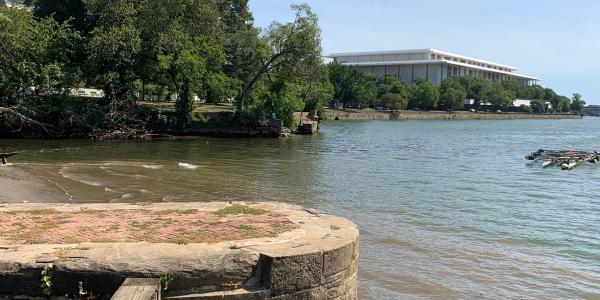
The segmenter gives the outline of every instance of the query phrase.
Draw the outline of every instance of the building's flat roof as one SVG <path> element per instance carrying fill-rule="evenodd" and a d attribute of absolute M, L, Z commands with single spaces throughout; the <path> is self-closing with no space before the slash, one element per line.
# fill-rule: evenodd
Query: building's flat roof
<path fill-rule="evenodd" d="M 442 55 L 451 56 L 456 58 L 468 60 L 484 64 L 487 64 L 509 69 L 516 71 L 517 69 L 516 67 L 497 63 L 480 59 L 452 53 L 435 49 L 409 49 L 407 50 L 398 50 L 380 51 L 358 52 L 334 53 L 329 54 L 328 57 L 332 58 L 344 56 L 351 56 L 374 55 L 386 55 L 399 54 L 422 53 L 433 53 Z"/>
<path fill-rule="evenodd" d="M 425 60 L 403 61 L 367 62 L 346 62 L 342 63 L 343 65 L 362 66 L 378 66 L 397 65 L 430 64 L 436 64 L 443 63 L 466 67 L 491 72 L 504 74 L 516 77 L 528 79 L 533 80 L 541 80 L 538 78 L 533 76 L 525 75 L 517 73 L 509 72 L 496 69 L 487 68 L 487 67 L 476 66 L 464 63 L 448 60 L 443 59 L 439 60 Z"/>

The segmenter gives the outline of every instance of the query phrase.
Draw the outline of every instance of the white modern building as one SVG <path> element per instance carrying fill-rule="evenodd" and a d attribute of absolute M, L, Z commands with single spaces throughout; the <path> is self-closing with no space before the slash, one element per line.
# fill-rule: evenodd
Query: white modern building
<path fill-rule="evenodd" d="M 438 85 L 445 79 L 452 76 L 476 76 L 494 80 L 515 80 L 530 85 L 535 84 L 539 79 L 535 77 L 519 74 L 515 67 L 432 49 L 419 49 L 415 50 L 408 50 L 365 52 L 339 53 L 333 53 L 328 56 L 336 62 L 345 65 L 355 66 L 364 72 L 372 74 L 379 78 L 386 75 L 390 75 L 398 77 L 406 83 L 413 83 L 417 78 L 427 79 Z"/>

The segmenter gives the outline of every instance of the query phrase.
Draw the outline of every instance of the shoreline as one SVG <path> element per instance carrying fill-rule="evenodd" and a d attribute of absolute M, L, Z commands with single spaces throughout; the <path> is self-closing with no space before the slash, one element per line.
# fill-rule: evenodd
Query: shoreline
<path fill-rule="evenodd" d="M 13 204 L 33 202 L 47 202 L 49 203 L 65 201 L 66 197 L 63 190 L 48 181 L 44 181 L 41 176 L 37 176 L 31 172 L 20 166 L 11 164 L 0 165 L 0 204 Z"/>
<path fill-rule="evenodd" d="M 443 112 L 439 111 L 421 112 L 412 111 L 392 112 L 369 111 L 363 112 L 359 111 L 337 110 L 327 110 L 325 113 L 325 119 L 329 121 L 337 120 L 342 121 L 375 120 L 538 120 L 573 119 L 582 119 L 582 116 L 577 114 L 538 114 L 516 113 L 483 113 L 461 112 Z"/>

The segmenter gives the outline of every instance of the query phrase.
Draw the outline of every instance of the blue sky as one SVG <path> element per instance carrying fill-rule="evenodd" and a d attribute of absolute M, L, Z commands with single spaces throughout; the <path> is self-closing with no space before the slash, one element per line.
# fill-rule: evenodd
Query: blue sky
<path fill-rule="evenodd" d="M 515 66 L 523 73 L 541 78 L 541 84 L 552 88 L 560 94 L 570 96 L 575 92 L 581 93 L 589 104 L 600 104 L 600 1 L 569 0 L 446 0 L 309 0 L 304 2 L 309 3 L 319 17 L 322 33 L 324 53 L 339 52 L 432 48 Z M 283 22 L 292 20 L 292 15 L 288 5 L 299 1 L 279 0 L 250 0 L 256 26 L 265 27 L 275 20 Z"/>

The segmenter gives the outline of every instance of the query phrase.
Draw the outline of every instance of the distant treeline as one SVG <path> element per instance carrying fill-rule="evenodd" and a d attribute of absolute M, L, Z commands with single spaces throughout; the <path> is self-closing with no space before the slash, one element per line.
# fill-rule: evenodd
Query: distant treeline
<path fill-rule="evenodd" d="M 192 113 L 198 100 L 215 103 L 232 100 L 237 106 L 236 113 L 219 119 L 225 123 L 244 125 L 261 124 L 273 112 L 289 126 L 293 124 L 293 111 L 319 109 L 332 99 L 333 91 L 322 56 L 320 30 L 317 17 L 308 5 L 292 5 L 293 21 L 286 23 L 273 22 L 268 28 L 262 29 L 253 26 L 253 17 L 246 0 L 32 0 L 23 2 L 33 9 L 0 8 L 0 136 L 17 135 L 25 131 L 54 136 L 89 136 L 109 132 L 139 132 L 155 127 L 157 121 L 162 127 L 180 129 L 193 127 L 199 122 Z M 141 99 L 176 99 L 175 109 L 140 109 L 135 102 Z M 100 100 L 74 98 L 69 96 L 71 89 L 83 87 L 101 89 L 106 97 Z"/>
<path fill-rule="evenodd" d="M 525 112 L 546 113 L 583 113 L 585 103 L 580 94 L 574 94 L 571 99 L 557 94 L 551 89 L 536 85 L 531 86 L 515 81 L 493 81 L 488 79 L 472 76 L 450 77 L 444 80 L 439 87 L 424 79 L 417 79 L 414 84 L 408 85 L 398 78 L 393 76 L 385 76 L 378 79 L 353 67 L 334 63 L 328 65 L 330 79 L 334 88 L 334 95 L 331 106 L 354 107 L 362 108 L 380 106 L 391 110 L 418 109 L 426 110 L 443 109 L 455 110 L 464 108 L 465 99 L 472 99 L 474 103 L 470 107 L 478 107 L 485 105 L 490 105 L 495 109 L 501 109 L 505 110 L 511 108 L 515 99 L 533 100 L 530 106 L 521 105 L 518 109 Z"/>

